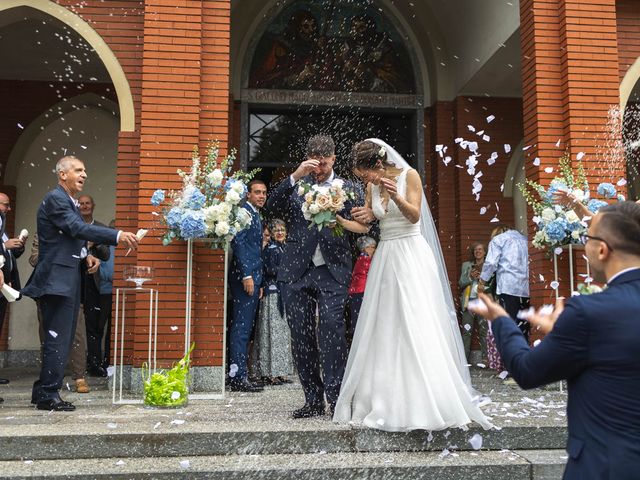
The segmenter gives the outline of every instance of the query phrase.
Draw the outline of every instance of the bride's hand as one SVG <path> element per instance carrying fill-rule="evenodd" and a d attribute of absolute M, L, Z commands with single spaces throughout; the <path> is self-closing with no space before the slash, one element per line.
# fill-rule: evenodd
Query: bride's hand
<path fill-rule="evenodd" d="M 350 213 L 351 213 L 352 219 L 360 223 L 367 225 L 371 223 L 376 219 L 371 208 L 364 206 L 362 207 L 353 207 Z"/>
<path fill-rule="evenodd" d="M 380 181 L 381 186 L 388 192 L 390 198 L 395 200 L 397 196 L 397 186 L 395 181 L 385 178 L 381 178 Z"/>

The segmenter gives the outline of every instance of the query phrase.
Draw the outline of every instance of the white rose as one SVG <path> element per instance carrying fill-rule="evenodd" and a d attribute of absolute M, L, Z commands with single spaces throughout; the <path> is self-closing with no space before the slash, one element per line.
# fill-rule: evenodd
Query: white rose
<path fill-rule="evenodd" d="M 240 202 L 241 198 L 238 192 L 233 189 L 232 189 L 227 192 L 225 199 L 225 201 L 233 205 L 237 205 Z"/>
<path fill-rule="evenodd" d="M 566 220 L 570 223 L 578 223 L 580 220 L 574 210 L 569 210 L 571 211 L 566 212 L 565 216 Z"/>
<path fill-rule="evenodd" d="M 544 222 L 549 222 L 553 221 L 556 217 L 555 211 L 551 208 L 544 208 L 541 213 L 541 217 Z"/>
<path fill-rule="evenodd" d="M 244 193 L 245 189 L 243 182 L 237 181 L 233 183 L 231 189 L 241 195 Z"/>
<path fill-rule="evenodd" d="M 303 196 L 305 194 L 305 190 L 303 186 L 299 186 L 297 192 L 299 196 Z"/>
<path fill-rule="evenodd" d="M 331 186 L 337 188 L 342 188 L 344 184 L 344 182 L 342 179 L 336 178 L 331 182 Z"/>
<path fill-rule="evenodd" d="M 308 212 L 310 211 L 304 211 L 303 214 L 303 218 L 304 216 L 305 220 L 310 221 L 312 217 L 311 213 Z"/>
<path fill-rule="evenodd" d="M 213 171 L 208 174 L 208 178 L 212 185 L 218 187 L 221 183 L 223 178 L 223 174 L 221 170 L 219 169 L 214 169 Z"/>
<path fill-rule="evenodd" d="M 228 223 L 223 221 L 217 224 L 215 228 L 215 234 L 219 236 L 223 236 L 229 233 L 230 228 Z"/>
<path fill-rule="evenodd" d="M 576 230 L 571 233 L 571 237 L 576 240 L 578 240 L 580 236 L 580 231 Z"/>
<path fill-rule="evenodd" d="M 230 203 L 220 203 L 219 206 L 220 215 L 225 217 L 225 218 L 229 217 L 233 207 Z"/>
<path fill-rule="evenodd" d="M 583 190 L 579 189 L 576 189 L 572 191 L 572 195 L 575 199 L 575 200 L 580 202 L 584 201 L 585 197 L 585 194 Z"/>
<path fill-rule="evenodd" d="M 310 214 L 314 215 L 320 212 L 320 207 L 315 203 L 314 203 L 309 206 L 308 210 Z"/>

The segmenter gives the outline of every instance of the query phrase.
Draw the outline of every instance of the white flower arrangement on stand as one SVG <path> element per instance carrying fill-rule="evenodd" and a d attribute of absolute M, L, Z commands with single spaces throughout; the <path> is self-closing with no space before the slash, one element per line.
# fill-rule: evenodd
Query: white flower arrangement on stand
<path fill-rule="evenodd" d="M 163 205 L 168 195 L 169 202 L 162 210 L 161 219 L 167 229 L 163 237 L 163 244 L 167 245 L 175 239 L 187 240 L 204 238 L 211 239 L 211 248 L 226 248 L 229 242 L 241 231 L 247 228 L 251 222 L 251 217 L 241 205 L 247 194 L 247 183 L 254 177 L 258 170 L 247 172 L 240 171 L 232 172 L 235 156 L 234 149 L 223 159 L 219 161 L 219 145 L 213 142 L 209 147 L 203 163 L 196 148 L 193 153 L 191 171 L 187 172 L 178 169 L 178 175 L 184 180 L 182 190 L 172 191 L 166 196 L 164 190 L 156 190 L 151 197 L 151 203 L 155 206 Z"/>

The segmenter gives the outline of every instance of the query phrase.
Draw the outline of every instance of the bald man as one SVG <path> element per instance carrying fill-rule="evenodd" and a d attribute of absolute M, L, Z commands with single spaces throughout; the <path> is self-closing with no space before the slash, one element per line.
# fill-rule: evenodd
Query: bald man
<path fill-rule="evenodd" d="M 138 240 L 134 233 L 115 230 L 85 223 L 80 212 L 76 197 L 83 189 L 87 176 L 84 163 L 76 157 L 66 156 L 58 161 L 55 169 L 58 179 L 58 185 L 44 196 L 37 213 L 37 228 L 39 244 L 39 261 L 21 294 L 38 300 L 41 308 L 44 334 L 43 359 L 39 380 L 34 383 L 31 400 L 39 410 L 62 411 L 74 411 L 76 406 L 61 399 L 59 392 L 63 384 L 64 368 L 67 362 L 76 326 L 80 304 L 81 262 L 85 262 L 89 269 L 96 268 L 99 260 L 91 255 L 87 255 L 87 242 L 111 245 L 121 244 L 129 248 L 137 248 Z"/>

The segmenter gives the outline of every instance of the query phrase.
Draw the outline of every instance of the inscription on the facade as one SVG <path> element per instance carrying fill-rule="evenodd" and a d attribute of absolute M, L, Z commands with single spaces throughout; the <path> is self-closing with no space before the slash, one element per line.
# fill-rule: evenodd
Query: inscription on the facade
<path fill-rule="evenodd" d="M 242 101 L 257 104 L 302 105 L 345 105 L 380 108 L 419 108 L 423 106 L 422 96 L 406 94 L 383 94 L 348 92 L 306 91 L 262 89 L 244 89 L 242 93 Z"/>

